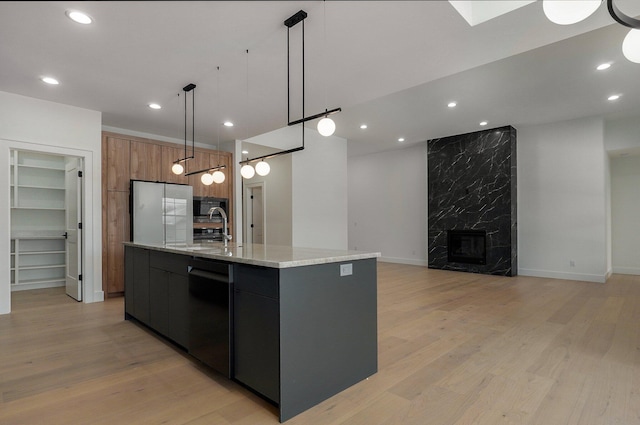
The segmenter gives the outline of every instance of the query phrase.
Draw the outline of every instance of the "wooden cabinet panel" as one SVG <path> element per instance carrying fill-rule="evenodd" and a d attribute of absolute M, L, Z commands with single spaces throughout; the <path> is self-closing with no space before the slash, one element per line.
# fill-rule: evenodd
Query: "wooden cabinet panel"
<path fill-rule="evenodd" d="M 106 163 L 107 171 L 107 190 L 112 190 L 125 191 L 129 190 L 130 170 L 130 140 L 111 137 L 107 137 L 106 139 L 107 149 L 106 147 L 107 159 Z"/>
<path fill-rule="evenodd" d="M 107 234 L 102 237 L 107 237 L 107 250 L 106 254 L 107 258 L 107 281 L 106 292 L 109 294 L 116 293 L 120 293 L 124 291 L 124 247 L 122 243 L 130 240 L 130 226 L 128 209 L 129 201 L 129 192 L 109 191 L 107 194 Z"/>
<path fill-rule="evenodd" d="M 130 179 L 153 181 L 162 181 L 162 147 L 155 144 L 136 141 L 132 140 L 130 144 Z"/>
<path fill-rule="evenodd" d="M 193 159 L 186 162 L 186 172 L 200 170 L 220 164 L 228 166 L 223 171 L 226 177 L 225 182 L 208 186 L 203 185 L 200 179 L 201 175 L 194 175 L 187 178 L 184 174 L 176 175 L 170 170 L 174 161 L 185 157 L 184 145 L 169 144 L 149 139 L 145 139 L 105 132 L 102 139 L 103 219 L 103 290 L 107 296 L 121 294 L 124 290 L 124 250 L 121 242 L 129 240 L 129 193 L 130 179 L 165 182 L 192 185 L 194 196 L 209 196 L 229 199 L 229 227 L 233 222 L 233 167 L 232 154 L 220 151 L 219 160 L 217 151 L 210 149 L 196 149 Z M 192 155 L 191 146 L 187 146 L 187 156 Z"/>

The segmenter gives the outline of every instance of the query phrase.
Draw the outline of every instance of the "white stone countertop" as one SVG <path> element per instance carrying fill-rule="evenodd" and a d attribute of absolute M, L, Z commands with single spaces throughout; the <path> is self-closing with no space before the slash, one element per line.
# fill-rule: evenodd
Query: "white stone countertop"
<path fill-rule="evenodd" d="M 376 258 L 382 255 L 378 252 L 368 252 L 348 250 L 339 250 L 255 244 L 243 244 L 229 243 L 227 248 L 222 242 L 205 242 L 189 244 L 153 244 L 125 242 L 124 245 L 198 257 L 275 268 L 287 268 L 358 260 L 363 259 Z"/>

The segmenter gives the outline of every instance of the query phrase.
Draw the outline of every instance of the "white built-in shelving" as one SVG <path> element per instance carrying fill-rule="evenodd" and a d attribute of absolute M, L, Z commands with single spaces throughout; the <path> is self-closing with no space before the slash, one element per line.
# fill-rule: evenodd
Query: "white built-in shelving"
<path fill-rule="evenodd" d="M 64 233 L 65 229 L 65 158 L 61 156 L 22 151 L 11 151 L 11 278 L 12 290 L 19 290 L 58 286 L 63 286 L 65 281 L 65 265 L 66 261 Z"/>

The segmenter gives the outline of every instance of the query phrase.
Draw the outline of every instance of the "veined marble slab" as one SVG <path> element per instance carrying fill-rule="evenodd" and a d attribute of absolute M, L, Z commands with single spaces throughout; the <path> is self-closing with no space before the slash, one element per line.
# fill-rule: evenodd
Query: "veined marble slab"
<path fill-rule="evenodd" d="M 226 248 L 222 242 L 206 242 L 190 244 L 144 244 L 129 242 L 125 242 L 126 245 L 191 256 L 253 265 L 274 268 L 287 268 L 321 264 L 345 262 L 363 259 L 376 258 L 381 256 L 381 252 L 368 252 L 348 250 L 338 250 L 255 244 L 242 244 L 230 243 Z"/>

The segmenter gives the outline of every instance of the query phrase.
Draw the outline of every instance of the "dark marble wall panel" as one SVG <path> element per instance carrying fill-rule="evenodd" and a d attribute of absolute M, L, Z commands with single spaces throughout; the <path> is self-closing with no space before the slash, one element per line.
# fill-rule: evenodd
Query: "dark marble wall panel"
<path fill-rule="evenodd" d="M 444 269 L 489 274 L 513 276 L 517 274 L 517 229 L 516 130 L 509 126 L 494 129 L 438 139 L 428 140 L 428 263 L 430 268 Z M 486 230 L 487 234 L 487 264 L 483 265 L 447 262 L 447 231 L 452 229 Z"/>

